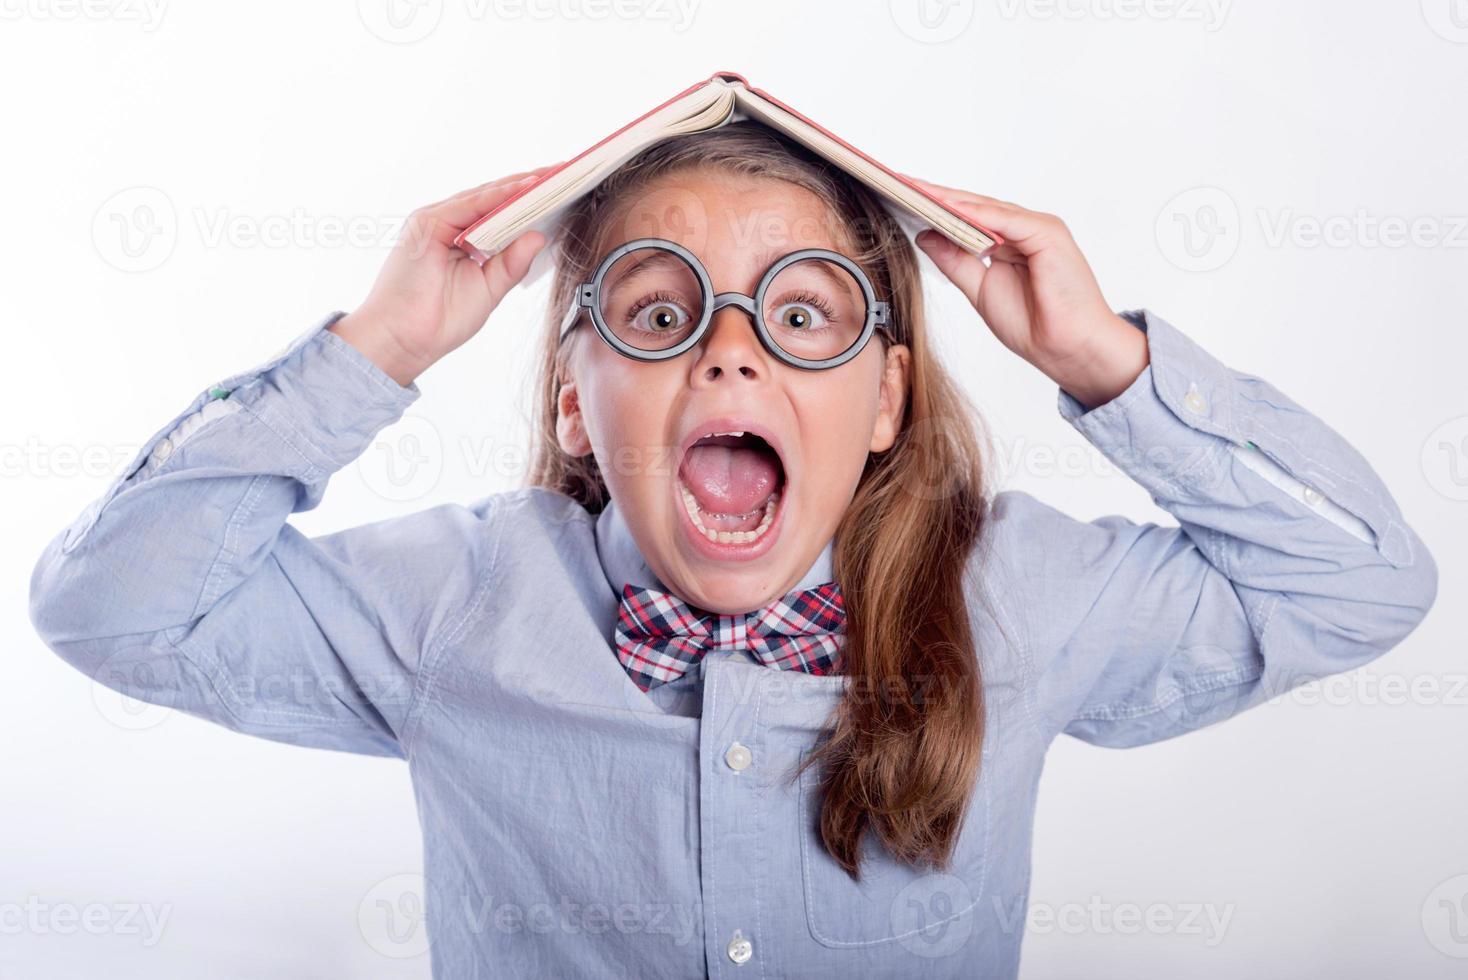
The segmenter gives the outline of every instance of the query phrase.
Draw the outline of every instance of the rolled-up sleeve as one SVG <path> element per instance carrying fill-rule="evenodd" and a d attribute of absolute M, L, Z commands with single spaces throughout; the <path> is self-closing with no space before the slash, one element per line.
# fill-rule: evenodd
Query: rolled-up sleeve
<path fill-rule="evenodd" d="M 41 637 L 58 655 L 102 684 L 144 701 L 166 705 L 246 733 L 294 744 L 399 757 L 424 644 L 463 606 L 474 580 L 472 540 L 476 517 L 467 508 L 444 506 L 311 539 L 286 522 L 290 515 L 317 506 L 332 475 L 363 453 L 375 436 L 420 396 L 416 384 L 403 388 L 327 327 L 343 314 L 335 313 L 303 333 L 267 362 L 205 388 L 175 418 L 156 432 L 108 489 L 50 542 L 31 573 L 30 616 Z"/>
<path fill-rule="evenodd" d="M 1231 369 L 1158 315 L 1143 310 L 1123 315 L 1147 335 L 1150 362 L 1122 394 L 1092 409 L 1059 388 L 1058 412 L 1178 521 L 1174 527 L 1109 515 L 1088 522 L 1072 518 L 1022 490 L 997 493 L 991 517 L 1006 546 L 1026 610 L 1024 637 L 1034 666 L 1033 715 L 1049 737 L 1063 732 L 1095 744 L 1121 747 L 1156 742 L 1222 720 L 1315 679 L 1359 667 L 1396 646 L 1419 624 L 1435 600 L 1438 568 L 1424 543 L 1409 526 L 1379 475 L 1341 435 L 1261 378 Z"/>

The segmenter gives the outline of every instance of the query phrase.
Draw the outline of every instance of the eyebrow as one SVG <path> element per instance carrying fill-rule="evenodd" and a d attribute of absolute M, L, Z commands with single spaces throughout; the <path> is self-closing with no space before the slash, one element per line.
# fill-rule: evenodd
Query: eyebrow
<path fill-rule="evenodd" d="M 687 264 L 675 254 L 661 250 L 649 249 L 647 254 L 641 255 L 630 265 L 623 269 L 618 271 L 617 281 L 625 280 L 646 270 L 650 270 L 656 267 L 670 266 L 687 270 Z"/>
<path fill-rule="evenodd" d="M 837 292 L 861 293 L 860 283 L 845 271 L 824 260 L 817 262 L 803 262 L 799 265 L 817 270 L 820 276 L 828 281 Z M 770 249 L 760 256 L 758 265 L 766 268 L 782 255 L 787 253 L 779 249 Z"/>
<path fill-rule="evenodd" d="M 632 264 L 619 272 L 616 281 L 625 282 L 641 274 L 665 267 L 687 269 L 686 263 L 676 254 L 661 250 L 649 249 L 647 254 L 638 256 Z M 804 263 L 819 270 L 819 275 L 838 291 L 861 291 L 859 283 L 850 275 L 827 262 L 823 261 L 817 263 Z M 793 250 L 777 246 L 768 248 L 758 256 L 755 264 L 757 268 L 766 269 L 778 259 Z"/>

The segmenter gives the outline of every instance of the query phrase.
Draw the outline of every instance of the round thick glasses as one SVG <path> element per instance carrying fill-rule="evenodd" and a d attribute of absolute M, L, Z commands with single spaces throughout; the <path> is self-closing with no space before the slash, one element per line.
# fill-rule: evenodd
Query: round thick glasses
<path fill-rule="evenodd" d="M 674 242 L 658 238 L 639 238 L 619 246 L 602 259 L 590 282 L 580 284 L 560 328 L 561 342 L 586 312 L 602 339 L 621 354 L 640 361 L 658 361 L 676 357 L 698 344 L 717 311 L 732 304 L 750 315 L 762 344 L 771 355 L 792 366 L 814 370 L 833 368 L 857 356 L 878 328 L 890 342 L 894 339 L 887 325 L 889 304 L 877 301 L 871 281 L 851 259 L 828 249 L 810 248 L 793 251 L 776 260 L 763 275 L 753 296 L 735 292 L 714 293 L 708 271 L 691 251 Z"/>

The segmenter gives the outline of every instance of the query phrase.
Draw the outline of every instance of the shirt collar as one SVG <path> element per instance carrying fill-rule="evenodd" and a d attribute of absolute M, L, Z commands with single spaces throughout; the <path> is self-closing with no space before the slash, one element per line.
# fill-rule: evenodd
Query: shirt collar
<path fill-rule="evenodd" d="M 660 581 L 646 564 L 627 523 L 613 501 L 609 499 L 595 523 L 595 537 L 601 564 L 614 596 L 620 599 L 624 583 L 629 583 L 672 591 Z M 833 557 L 834 540 L 827 543 L 811 567 L 791 591 L 813 587 L 833 580 Z"/>

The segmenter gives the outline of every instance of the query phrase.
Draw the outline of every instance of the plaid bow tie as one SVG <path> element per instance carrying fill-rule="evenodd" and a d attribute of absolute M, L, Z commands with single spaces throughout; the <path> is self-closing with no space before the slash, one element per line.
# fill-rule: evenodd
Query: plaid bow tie
<path fill-rule="evenodd" d="M 669 593 L 625 584 L 615 633 L 617 655 L 633 681 L 644 691 L 680 677 L 709 650 L 748 650 L 760 663 L 784 669 L 796 669 L 819 675 L 838 672 L 846 618 L 841 591 L 834 581 L 807 589 L 794 591 L 755 611 L 732 615 L 707 612 L 691 606 Z"/>

